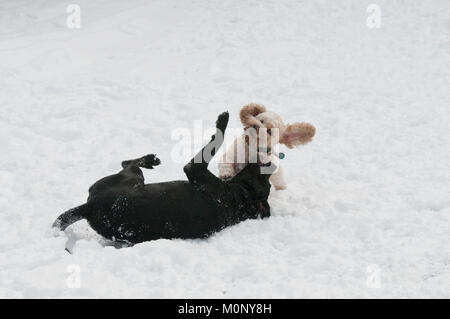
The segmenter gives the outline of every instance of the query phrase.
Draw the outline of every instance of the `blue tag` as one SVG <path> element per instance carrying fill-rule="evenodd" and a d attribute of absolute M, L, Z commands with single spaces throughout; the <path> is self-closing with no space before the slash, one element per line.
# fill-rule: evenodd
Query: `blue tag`
<path fill-rule="evenodd" d="M 281 159 L 284 159 L 285 158 L 285 154 L 281 152 L 277 154 L 279 155 L 277 156 Z"/>

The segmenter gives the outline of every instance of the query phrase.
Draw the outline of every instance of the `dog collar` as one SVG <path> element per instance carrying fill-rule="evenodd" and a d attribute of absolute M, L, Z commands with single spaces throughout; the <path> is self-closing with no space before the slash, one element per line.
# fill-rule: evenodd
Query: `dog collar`
<path fill-rule="evenodd" d="M 258 147 L 258 152 L 260 153 L 262 152 L 270 155 L 271 153 L 272 155 L 272 151 L 271 148 L 264 148 Z M 279 159 L 283 159 L 285 158 L 285 154 L 282 152 L 278 152 L 280 153 L 274 153 Z"/>

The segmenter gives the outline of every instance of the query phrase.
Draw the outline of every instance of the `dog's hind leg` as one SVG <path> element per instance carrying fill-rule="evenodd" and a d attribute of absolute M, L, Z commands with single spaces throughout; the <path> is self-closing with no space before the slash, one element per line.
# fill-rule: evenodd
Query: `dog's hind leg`
<path fill-rule="evenodd" d="M 286 184 L 281 167 L 278 167 L 278 170 L 274 173 L 271 176 L 269 180 L 272 183 L 276 190 L 283 190 L 287 188 Z"/>
<path fill-rule="evenodd" d="M 229 117 L 228 111 L 220 114 L 216 122 L 216 132 L 211 138 L 210 142 L 202 148 L 202 149 L 189 163 L 185 165 L 184 170 L 186 174 L 189 181 L 195 184 L 211 182 L 220 182 L 222 181 L 218 178 L 207 169 L 209 163 L 214 156 L 216 152 L 220 147 L 223 143 L 224 138 L 224 134 L 228 123 Z"/>
<path fill-rule="evenodd" d="M 141 167 L 149 169 L 153 169 L 153 166 L 158 166 L 161 162 L 159 158 L 157 158 L 155 154 L 148 154 L 148 155 L 135 159 L 123 161 L 121 164 L 123 169 L 131 165 L 135 165 Z"/>
<path fill-rule="evenodd" d="M 60 230 L 64 231 L 67 227 L 76 222 L 84 218 L 86 218 L 90 211 L 87 203 L 71 209 L 60 215 L 55 221 L 52 226 Z"/>

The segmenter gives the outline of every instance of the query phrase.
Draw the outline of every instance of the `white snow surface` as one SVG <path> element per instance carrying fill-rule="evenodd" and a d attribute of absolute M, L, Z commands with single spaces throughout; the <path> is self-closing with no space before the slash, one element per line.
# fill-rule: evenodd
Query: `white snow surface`
<path fill-rule="evenodd" d="M 66 1 L 3 0 L 0 4 L 0 297 L 18 298 L 55 297 L 219 298 L 380 297 L 450 297 L 450 2 L 446 0 L 354 0 L 285 0 L 243 1 L 199 0 L 187 1 L 165 0 L 76 0 L 81 8 L 81 29 L 69 29 L 66 25 Z M 286 122 L 307 121 L 317 126 L 315 141 L 293 150 L 281 149 L 288 156 L 282 161 L 289 189 L 270 193 L 271 218 L 245 221 L 203 240 L 157 240 L 119 249 L 95 233 L 84 220 L 55 235 L 49 228 L 59 214 L 86 201 L 88 187 L 99 178 L 119 171 L 120 161 L 154 152 L 163 160 L 162 166 L 144 172 L 148 183 L 184 178 L 182 167 L 188 156 L 176 159 L 170 154 L 178 141 L 171 136 L 176 128 L 193 129 L 196 120 L 211 128 L 219 112 L 230 110 L 230 128 L 239 128 L 238 111 L 248 102 L 259 102 L 281 115 Z M 381 29 L 369 29 L 366 24 L 368 4 L 374 2 L 381 7 Z M 79 267 L 80 288 L 73 287 L 74 267 Z M 211 170 L 217 174 L 217 164 L 211 164 Z"/>

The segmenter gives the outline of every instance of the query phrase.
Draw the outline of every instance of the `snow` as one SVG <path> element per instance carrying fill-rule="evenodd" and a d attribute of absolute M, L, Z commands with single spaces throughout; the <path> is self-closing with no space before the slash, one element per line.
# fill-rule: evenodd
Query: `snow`
<path fill-rule="evenodd" d="M 381 9 L 381 28 L 369 29 L 366 24 L 368 5 L 374 1 L 291 0 L 240 1 L 198 0 L 193 1 L 159 0 L 77 1 L 81 8 L 81 29 L 69 29 L 66 25 L 68 1 L 0 1 L 0 189 L 0 297 L 24 298 L 49 297 L 227 298 L 370 297 L 450 297 L 450 137 L 449 131 L 450 113 L 450 2 L 443 0 L 375 1 Z M 307 121 L 315 125 L 318 133 L 312 143 L 294 150 L 281 149 L 287 156 L 282 162 L 288 183 L 288 190 L 270 194 L 271 219 L 247 221 L 223 231 L 206 240 L 158 240 L 120 249 L 96 235 L 84 220 L 55 236 L 49 226 L 60 213 L 86 201 L 88 187 L 101 177 L 118 171 L 122 160 L 156 152 L 163 165 L 145 173 L 147 183 L 183 178 L 182 165 L 190 157 L 173 151 L 179 141 L 173 135 L 178 128 L 193 133 L 196 121 L 210 128 L 219 112 L 230 110 L 230 128 L 239 129 L 238 110 L 248 102 L 259 102 L 282 115 L 287 122 Z"/>

